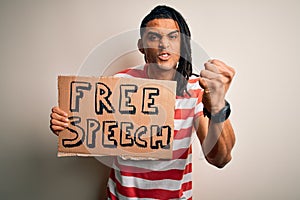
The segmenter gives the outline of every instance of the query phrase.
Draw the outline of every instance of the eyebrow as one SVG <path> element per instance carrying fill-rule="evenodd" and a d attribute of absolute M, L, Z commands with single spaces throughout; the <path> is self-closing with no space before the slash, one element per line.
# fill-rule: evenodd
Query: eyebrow
<path fill-rule="evenodd" d="M 147 35 L 152 34 L 157 36 L 161 36 L 162 35 L 156 32 L 150 31 L 147 33 Z M 179 30 L 176 30 L 172 31 L 166 35 L 171 35 L 175 33 L 179 33 Z"/>

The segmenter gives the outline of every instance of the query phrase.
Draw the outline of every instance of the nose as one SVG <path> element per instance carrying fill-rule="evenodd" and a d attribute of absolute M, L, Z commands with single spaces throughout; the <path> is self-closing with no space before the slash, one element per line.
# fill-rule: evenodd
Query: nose
<path fill-rule="evenodd" d="M 159 48 L 164 49 L 168 48 L 169 46 L 169 42 L 167 37 L 165 36 L 160 39 Z"/>

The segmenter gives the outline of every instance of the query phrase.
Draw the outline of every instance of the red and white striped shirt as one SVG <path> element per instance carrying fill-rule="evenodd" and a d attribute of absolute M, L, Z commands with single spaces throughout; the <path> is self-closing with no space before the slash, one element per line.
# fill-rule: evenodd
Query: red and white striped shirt
<path fill-rule="evenodd" d="M 140 199 L 150 200 L 157 199 L 167 200 L 172 199 L 192 199 L 192 148 L 191 144 L 193 139 L 197 139 L 194 133 L 194 120 L 198 117 L 203 114 L 202 95 L 203 91 L 199 85 L 197 77 L 190 77 L 187 86 L 188 94 L 184 94 L 184 96 L 176 96 L 174 123 L 173 159 L 169 160 L 125 160 L 119 157 L 115 161 L 114 165 L 111 170 L 110 176 L 108 182 L 108 199 L 114 200 L 121 199 L 135 200 Z M 139 68 L 127 69 L 115 75 L 116 77 L 147 78 L 147 70 L 148 64 Z"/>

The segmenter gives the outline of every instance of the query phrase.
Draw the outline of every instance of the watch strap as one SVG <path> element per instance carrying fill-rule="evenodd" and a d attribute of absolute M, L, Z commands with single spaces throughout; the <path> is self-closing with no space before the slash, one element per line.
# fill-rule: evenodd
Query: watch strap
<path fill-rule="evenodd" d="M 226 121 L 230 115 L 231 111 L 230 105 L 225 99 L 225 105 L 219 112 L 215 114 L 211 114 L 204 106 L 203 111 L 204 116 L 206 116 L 214 122 L 216 123 L 220 123 Z"/>

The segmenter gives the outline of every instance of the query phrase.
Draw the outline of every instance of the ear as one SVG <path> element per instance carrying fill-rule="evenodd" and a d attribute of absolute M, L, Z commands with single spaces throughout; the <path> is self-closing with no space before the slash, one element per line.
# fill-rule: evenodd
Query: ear
<path fill-rule="evenodd" d="M 137 44 L 139 51 L 143 54 L 145 54 L 145 51 L 143 45 L 142 39 L 139 39 Z"/>

